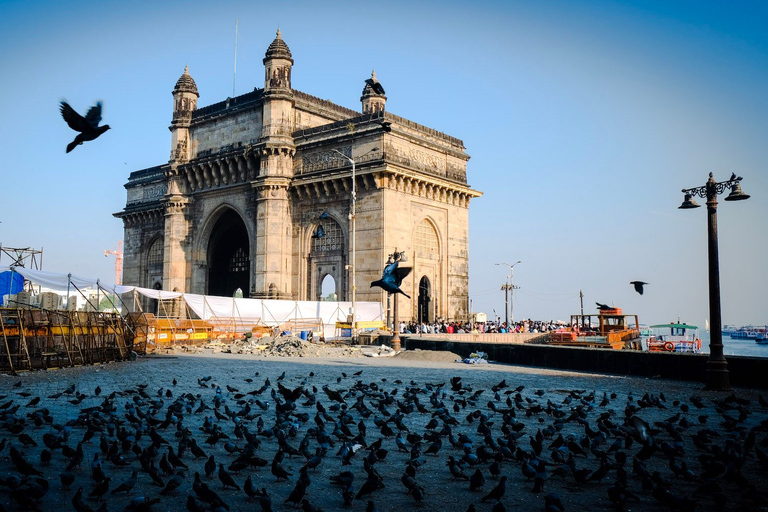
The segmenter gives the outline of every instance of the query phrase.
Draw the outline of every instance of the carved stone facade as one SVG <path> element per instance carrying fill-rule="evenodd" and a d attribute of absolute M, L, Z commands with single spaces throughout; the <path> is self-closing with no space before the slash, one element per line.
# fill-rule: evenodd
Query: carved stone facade
<path fill-rule="evenodd" d="M 132 172 L 127 183 L 127 204 L 116 216 L 124 221 L 124 284 L 191 293 L 232 296 L 239 288 L 246 297 L 300 300 L 318 300 L 324 278 L 331 275 L 339 300 L 351 300 L 351 261 L 356 261 L 356 300 L 386 302 L 386 293 L 368 284 L 379 278 L 388 255 L 396 249 L 404 252 L 413 270 L 401 287 L 413 299 L 399 298 L 400 319 L 466 318 L 468 289 L 468 208 L 471 199 L 482 195 L 468 186 L 466 175 L 468 157 L 462 141 L 387 112 L 385 92 L 374 73 L 363 88 L 361 114 L 291 88 L 292 56 L 279 31 L 264 57 L 265 79 L 263 88 L 197 109 L 198 88 L 186 68 L 173 90 L 174 104 L 171 126 L 171 152 L 168 164 Z M 356 243 L 354 258 L 351 249 L 353 174 Z"/>

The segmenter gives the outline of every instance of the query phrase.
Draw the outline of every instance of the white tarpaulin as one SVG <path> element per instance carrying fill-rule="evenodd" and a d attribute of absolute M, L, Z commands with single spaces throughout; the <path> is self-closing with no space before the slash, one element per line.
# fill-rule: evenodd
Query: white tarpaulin
<path fill-rule="evenodd" d="M 106 285 L 98 279 L 29 269 L 21 267 L 0 267 L 0 272 L 12 270 L 32 282 L 45 288 L 60 291 L 73 291 L 74 287 L 83 289 L 99 287 L 109 292 L 113 292 L 120 295 L 135 292 L 156 300 L 174 299 L 182 296 L 189 308 L 200 318 L 206 320 L 231 318 L 242 324 L 260 323 L 270 326 L 276 326 L 291 321 L 320 319 L 324 325 L 325 337 L 334 337 L 336 322 L 346 322 L 352 302 L 305 301 L 275 300 L 221 297 L 192 294 L 121 285 Z M 378 302 L 356 302 L 356 321 L 361 322 L 384 321 L 384 312 L 382 304 Z"/>
<path fill-rule="evenodd" d="M 0 272 L 7 271 L 12 271 L 21 275 L 27 280 L 48 289 L 62 291 L 74 288 L 69 284 L 81 289 L 99 287 L 99 280 L 94 278 L 90 278 L 78 276 L 71 274 L 64 274 L 48 272 L 20 267 L 15 267 L 12 269 L 9 267 L 0 267 Z"/>
<path fill-rule="evenodd" d="M 200 318 L 206 320 L 220 320 L 231 318 L 238 323 L 246 324 L 259 323 L 270 326 L 276 326 L 291 321 L 314 319 L 320 319 L 324 326 L 324 337 L 329 338 L 335 336 L 335 322 L 345 322 L 351 308 L 351 302 L 306 301 L 275 300 L 223 297 L 194 294 L 188 294 L 128 286 L 116 286 L 111 289 L 116 293 L 121 294 L 135 291 L 145 296 L 155 299 L 169 299 L 182 297 L 190 309 Z M 356 302 L 356 322 L 384 321 L 384 312 L 382 304 L 377 302 Z"/>

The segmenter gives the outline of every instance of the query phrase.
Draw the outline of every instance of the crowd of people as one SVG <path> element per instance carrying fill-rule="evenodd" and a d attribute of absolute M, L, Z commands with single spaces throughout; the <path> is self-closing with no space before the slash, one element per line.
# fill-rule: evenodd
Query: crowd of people
<path fill-rule="evenodd" d="M 449 334 L 480 333 L 544 333 L 553 331 L 568 324 L 552 320 L 544 321 L 527 319 L 522 321 L 506 323 L 500 320 L 474 323 L 462 321 L 454 321 L 450 322 L 439 319 L 433 322 L 426 322 L 418 323 L 414 321 L 407 323 L 401 322 L 399 328 L 400 334 Z"/>

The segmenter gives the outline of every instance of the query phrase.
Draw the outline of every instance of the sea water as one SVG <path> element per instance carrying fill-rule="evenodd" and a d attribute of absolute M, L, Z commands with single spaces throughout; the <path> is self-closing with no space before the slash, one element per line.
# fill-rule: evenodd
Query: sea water
<path fill-rule="evenodd" d="M 733 339 L 726 335 L 722 336 L 724 355 L 734 355 L 756 357 L 764 357 L 768 358 L 768 345 L 764 344 L 759 344 L 753 339 Z M 710 334 L 707 330 L 699 333 L 702 343 L 702 353 L 709 353 Z"/>

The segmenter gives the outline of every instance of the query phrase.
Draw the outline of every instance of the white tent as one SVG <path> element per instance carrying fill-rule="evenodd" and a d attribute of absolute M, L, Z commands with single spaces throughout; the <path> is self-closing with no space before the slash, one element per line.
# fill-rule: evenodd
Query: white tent
<path fill-rule="evenodd" d="M 90 288 L 98 288 L 121 295 L 129 293 L 137 293 L 156 300 L 164 300 L 182 297 L 187 305 L 201 320 L 235 319 L 242 323 L 259 323 L 269 326 L 276 326 L 291 321 L 300 321 L 304 319 L 321 320 L 326 338 L 332 338 L 335 334 L 335 322 L 345 322 L 352 307 L 352 302 L 306 301 L 274 300 L 224 297 L 180 293 L 125 285 L 105 285 L 98 279 L 28 269 L 16 266 L 12 270 L 31 282 L 52 290 L 68 291 L 74 288 L 78 290 Z M 357 301 L 355 318 L 357 322 L 384 322 L 384 309 L 380 302 L 365 302 Z M 5 267 L 0 267 L 0 272 L 12 269 Z"/>

